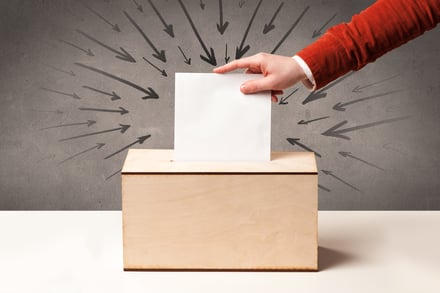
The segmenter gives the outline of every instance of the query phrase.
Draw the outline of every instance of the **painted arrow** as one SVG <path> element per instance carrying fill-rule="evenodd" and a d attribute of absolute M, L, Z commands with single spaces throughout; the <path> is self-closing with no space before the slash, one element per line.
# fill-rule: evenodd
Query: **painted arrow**
<path fill-rule="evenodd" d="M 56 71 L 64 73 L 69 75 L 75 77 L 76 75 L 72 70 L 68 71 L 61 69 L 51 65 L 46 64 L 46 66 Z"/>
<path fill-rule="evenodd" d="M 107 177 L 106 178 L 105 180 L 108 180 L 114 176 L 118 174 L 123 170 L 121 169 L 119 169 L 119 170 L 113 173 Z"/>
<path fill-rule="evenodd" d="M 302 120 L 301 120 L 296 124 L 301 125 L 308 125 L 310 123 L 317 121 L 326 119 L 330 117 L 331 116 L 324 116 L 326 117 L 322 117 L 306 121 Z"/>
<path fill-rule="evenodd" d="M 244 0 L 240 0 L 238 4 L 241 9 L 245 4 L 247 2 Z"/>
<path fill-rule="evenodd" d="M 263 0 L 259 0 L 259 1 L 255 9 L 247 27 L 245 31 L 244 35 L 240 44 L 240 47 L 236 47 L 236 52 L 235 59 L 239 59 L 250 50 L 250 45 L 248 45 L 244 46 L 244 44 L 248 35 L 249 31 L 257 13 L 261 5 Z"/>
<path fill-rule="evenodd" d="M 339 128 L 347 123 L 347 121 L 346 120 L 339 123 L 329 129 L 323 133 L 322 134 L 322 135 L 335 137 L 343 139 L 350 140 L 350 137 L 343 135 L 343 133 L 353 132 L 354 131 L 366 128 L 368 128 L 383 124 L 394 122 L 410 118 L 410 116 L 403 116 L 405 117 L 400 117 L 396 118 L 383 120 L 375 122 L 348 128 L 342 129 Z"/>
<path fill-rule="evenodd" d="M 167 74 L 165 70 L 163 69 L 161 69 L 152 63 L 144 57 L 143 58 L 144 60 L 154 68 L 160 72 L 161 72 L 162 76 L 168 77 L 167 76 Z"/>
<path fill-rule="evenodd" d="M 133 0 L 134 3 L 139 11 L 143 13 L 143 9 L 142 5 L 139 4 L 135 1 L 137 0 Z"/>
<path fill-rule="evenodd" d="M 331 190 L 326 187 L 319 184 L 318 183 L 318 188 L 319 188 L 327 192 L 331 192 Z"/>
<path fill-rule="evenodd" d="M 93 37 L 82 31 L 78 29 L 76 31 L 88 39 L 94 42 L 116 54 L 117 54 L 115 57 L 124 61 L 130 62 L 132 63 L 136 63 L 136 60 L 122 47 L 120 47 L 121 52 L 101 42 Z"/>
<path fill-rule="evenodd" d="M 148 95 L 145 96 L 141 98 L 144 99 L 158 99 L 159 97 L 157 93 L 150 87 L 148 87 L 148 89 L 143 88 L 138 85 L 126 80 L 112 74 L 108 73 L 104 71 L 84 64 L 76 62 L 75 65 L 82 67 L 95 72 L 103 75 L 118 81 L 136 89 Z"/>
<path fill-rule="evenodd" d="M 205 3 L 201 0 L 200 1 L 200 6 L 203 11 L 205 8 Z"/>
<path fill-rule="evenodd" d="M 263 34 L 266 34 L 275 28 L 275 25 L 273 23 L 275 19 L 279 13 L 284 4 L 284 2 L 281 2 L 275 13 L 269 23 L 264 25 Z"/>
<path fill-rule="evenodd" d="M 367 88 L 384 82 L 392 79 L 400 75 L 398 74 L 393 76 L 392 76 L 388 78 L 384 79 L 380 81 L 375 82 L 364 86 L 359 86 L 359 85 L 355 87 L 352 91 L 353 92 L 362 92 L 362 90 Z"/>
<path fill-rule="evenodd" d="M 154 57 L 165 63 L 167 62 L 166 55 L 164 50 L 158 50 L 140 27 L 129 14 L 125 11 L 124 12 L 124 13 L 129 20 L 133 25 L 139 32 L 154 51 L 153 57 Z"/>
<path fill-rule="evenodd" d="M 217 28 L 220 34 L 223 35 L 225 31 L 229 24 L 229 22 L 228 21 L 224 22 L 223 15 L 223 7 L 222 0 L 219 0 L 219 13 L 220 23 L 217 23 Z"/>
<path fill-rule="evenodd" d="M 343 81 L 352 75 L 355 72 L 351 72 L 331 83 L 321 89 L 317 91 L 315 91 L 309 94 L 302 103 L 303 105 L 309 103 L 326 97 L 327 95 L 326 91 Z"/>
<path fill-rule="evenodd" d="M 225 57 L 225 63 L 227 64 L 229 62 L 230 58 L 230 56 L 228 56 L 228 47 L 226 42 Z"/>
<path fill-rule="evenodd" d="M 370 96 L 354 100 L 349 102 L 343 103 L 338 102 L 338 103 L 333 106 L 333 109 L 337 111 L 344 111 L 346 110 L 345 107 L 350 105 L 364 101 L 381 97 L 392 94 L 398 92 L 402 91 L 400 90 L 394 90 L 396 91 L 391 91 L 380 94 Z"/>
<path fill-rule="evenodd" d="M 290 28 L 280 41 L 278 43 L 272 51 L 271 54 L 274 54 L 284 42 L 291 33 L 293 30 L 299 23 L 310 7 L 308 5 L 302 12 Z"/>
<path fill-rule="evenodd" d="M 100 149 L 106 144 L 102 143 L 97 143 L 96 146 L 91 147 L 85 150 L 75 154 L 67 158 L 60 162 L 58 163 L 61 164 L 65 163 L 65 162 L 70 160 L 83 154 L 93 150 L 96 149 Z"/>
<path fill-rule="evenodd" d="M 81 97 L 80 97 L 75 93 L 68 93 L 60 91 L 47 88 L 43 87 L 40 88 L 40 89 L 45 91 L 58 94 L 71 97 L 75 99 L 81 99 Z"/>
<path fill-rule="evenodd" d="M 143 144 L 145 140 L 152 136 L 151 135 L 147 135 L 145 136 L 139 137 L 136 141 L 130 144 L 115 152 L 105 157 L 104 159 L 107 159 L 127 149 L 136 144 Z"/>
<path fill-rule="evenodd" d="M 80 138 L 106 133 L 117 131 L 120 131 L 120 133 L 125 133 L 128 128 L 130 128 L 130 125 L 127 125 L 119 124 L 121 127 L 105 130 L 96 132 L 88 133 L 81 135 L 70 137 L 59 140 L 59 142 L 68 141 L 66 140 L 71 140 L 75 139 Z"/>
<path fill-rule="evenodd" d="M 119 28 L 118 24 L 114 24 L 112 23 L 96 11 L 87 5 L 83 2 L 82 3 L 83 5 L 94 14 L 105 22 L 111 26 L 114 31 L 120 32 L 120 28 Z"/>
<path fill-rule="evenodd" d="M 110 96 L 112 101 L 119 100 L 122 98 L 113 91 L 111 93 L 100 90 L 97 89 L 89 86 L 84 86 L 82 87 L 105 95 Z"/>
<path fill-rule="evenodd" d="M 169 24 L 167 24 L 160 13 L 154 5 L 152 1 L 153 0 L 148 0 L 148 1 L 155 12 L 163 24 L 165 28 L 162 30 L 164 31 L 173 38 L 174 38 L 174 36 L 173 25 Z"/>
<path fill-rule="evenodd" d="M 79 110 L 84 111 L 90 111 L 107 112 L 116 113 L 120 113 L 120 115 L 123 115 L 129 113 L 129 111 L 128 111 L 122 107 L 119 107 L 120 110 L 111 109 L 107 109 L 93 108 L 80 107 Z"/>
<path fill-rule="evenodd" d="M 354 186 L 350 184 L 342 179 L 334 175 L 332 171 L 324 170 L 322 170 L 323 173 L 330 176 L 346 185 L 359 192 L 361 192 L 361 190 L 360 190 Z"/>
<path fill-rule="evenodd" d="M 73 126 L 86 125 L 89 127 L 97 122 L 93 120 L 87 120 L 87 122 L 77 123 L 62 124 L 54 126 L 47 127 L 39 129 L 39 130 L 43 130 L 56 128 L 67 127 Z"/>
<path fill-rule="evenodd" d="M 384 171 L 385 171 L 384 169 L 378 166 L 360 158 L 355 156 L 353 156 L 351 152 L 346 152 L 342 151 L 338 153 L 345 158 L 349 157 L 350 158 L 357 160 L 365 164 L 378 169 Z"/>
<path fill-rule="evenodd" d="M 180 46 L 178 46 L 178 48 L 183 56 L 185 60 L 184 61 L 186 64 L 191 65 L 191 58 L 187 58 L 185 54 Z"/>
<path fill-rule="evenodd" d="M 300 138 L 287 138 L 286 140 L 292 145 L 296 145 L 305 150 L 309 152 L 314 152 L 317 157 L 323 157 L 320 154 L 308 147 L 301 143 L 299 143 Z"/>
<path fill-rule="evenodd" d="M 217 63 L 214 51 L 212 47 L 211 47 L 209 51 L 200 36 L 188 12 L 185 6 L 184 5 L 182 0 L 178 0 L 178 1 L 182 8 L 196 36 L 204 51 L 206 55 L 207 56 L 201 55 L 200 54 L 200 58 L 204 61 L 216 67 Z"/>
<path fill-rule="evenodd" d="M 89 56 L 95 56 L 93 52 L 92 52 L 90 48 L 88 49 L 87 50 L 80 47 L 70 42 L 60 39 L 57 40 L 60 42 L 66 44 L 79 50 L 86 53 Z"/>
<path fill-rule="evenodd" d="M 282 97 L 279 102 L 279 105 L 286 105 L 288 104 L 287 99 L 299 90 L 297 89 L 299 88 L 295 89 L 292 93 L 285 97 Z"/>
<path fill-rule="evenodd" d="M 315 38 L 321 35 L 322 34 L 322 30 L 338 15 L 336 14 L 335 14 L 320 28 L 318 29 L 320 30 L 314 30 L 312 37 L 313 38 Z"/>

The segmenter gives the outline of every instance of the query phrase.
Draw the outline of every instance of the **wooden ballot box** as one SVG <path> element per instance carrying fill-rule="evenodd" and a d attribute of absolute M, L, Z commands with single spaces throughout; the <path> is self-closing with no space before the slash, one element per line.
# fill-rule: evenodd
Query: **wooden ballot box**
<path fill-rule="evenodd" d="M 310 152 L 274 152 L 270 162 L 174 162 L 172 150 L 129 149 L 122 171 L 123 250 L 124 270 L 317 270 L 317 200 L 318 178 L 314 154 Z"/>

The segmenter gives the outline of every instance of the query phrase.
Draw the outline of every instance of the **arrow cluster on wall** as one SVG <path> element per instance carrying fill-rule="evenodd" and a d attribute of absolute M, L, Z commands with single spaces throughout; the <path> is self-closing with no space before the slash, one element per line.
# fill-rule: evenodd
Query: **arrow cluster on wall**
<path fill-rule="evenodd" d="M 102 53 L 106 54 L 110 53 L 123 64 L 135 63 L 139 60 L 144 59 L 146 71 L 167 77 L 169 68 L 164 67 L 168 62 L 167 54 L 173 52 L 178 55 L 181 61 L 191 67 L 195 61 L 190 58 L 193 53 L 176 44 L 173 50 L 161 47 L 158 41 L 156 28 L 147 27 L 143 21 L 147 14 L 154 15 L 154 19 L 160 27 L 160 33 L 165 33 L 170 40 L 179 40 L 177 24 L 167 15 L 167 11 L 159 6 L 159 1 L 147 0 L 132 0 L 131 6 L 121 12 L 121 18 L 127 21 L 127 26 L 122 29 L 112 18 L 107 16 L 99 10 L 83 3 L 84 7 L 107 28 L 122 36 L 123 32 L 132 30 L 136 37 L 143 39 L 152 56 L 134 56 L 132 52 L 139 52 L 122 44 L 116 45 L 112 42 L 104 42 L 99 35 L 89 33 L 87 29 L 74 28 L 74 31 L 90 44 L 78 44 L 69 37 L 56 40 L 78 53 L 84 54 L 90 58 Z M 211 9 L 216 10 L 216 18 L 212 20 L 212 25 L 216 27 L 218 36 L 226 38 L 224 49 L 224 60 L 227 64 L 231 58 L 239 59 L 246 55 L 254 45 L 249 42 L 249 35 L 256 32 L 262 37 L 268 38 L 275 34 L 281 13 L 285 7 L 285 2 L 281 1 L 264 21 L 262 26 L 256 28 L 255 21 L 258 17 L 263 5 L 263 0 L 259 0 L 252 4 L 244 0 L 238 0 L 233 3 L 240 8 L 249 8 L 249 18 L 245 20 L 244 29 L 238 44 L 232 44 L 227 35 L 232 29 L 233 21 L 225 8 L 225 1 L 219 0 L 210 2 L 200 1 L 195 3 L 196 9 L 186 5 L 187 0 L 177 0 L 178 6 L 185 18 L 185 25 L 191 29 L 195 41 L 200 45 L 198 54 L 201 63 L 213 66 L 218 64 L 214 48 L 208 44 L 207 39 L 200 32 L 194 21 L 198 21 L 202 15 Z M 320 135 L 334 139 L 351 140 L 350 134 L 357 131 L 403 120 L 409 116 L 390 118 L 354 125 L 345 119 L 331 126 L 327 125 L 331 119 L 330 115 L 317 115 L 313 118 L 302 119 L 297 122 L 296 127 L 320 128 Z M 150 86 L 141 85 L 121 76 L 120 73 L 112 72 L 102 69 L 102 64 L 92 64 L 83 61 L 72 63 L 79 69 L 88 71 L 129 87 L 138 91 L 142 100 L 159 100 L 159 94 Z M 364 105 L 364 102 L 371 101 L 400 92 L 400 89 L 371 95 L 335 103 L 332 110 L 342 112 Z M 127 124 L 119 124 L 119 127 L 84 133 L 60 139 L 60 142 L 99 137 L 103 134 L 120 135 L 135 128 Z M 271 53 L 276 53 L 309 12 L 311 6 L 306 6 L 293 16 L 287 31 L 282 33 L 281 39 L 273 42 L 275 46 Z M 303 105 L 329 98 L 331 89 L 349 78 L 354 73 L 350 73 L 324 87 L 301 98 Z M 92 112 L 116 116 L 129 114 L 130 107 L 124 106 L 87 107 L 76 105 L 77 111 Z M 77 127 L 96 127 L 97 121 L 91 119 L 84 121 L 76 121 L 43 127 L 39 130 L 62 129 L 73 129 Z M 97 88 L 83 84 L 82 88 L 110 98 L 111 102 L 129 102 L 128 97 L 122 97 L 111 89 Z M 98 142 L 62 160 L 60 164 L 67 162 L 103 148 L 110 149 L 109 143 Z M 365 166 L 384 171 L 381 167 L 347 151 L 338 151 L 339 157 Z M 72 98 L 70 101 L 83 99 L 76 92 L 49 86 L 42 86 L 40 89 L 50 94 Z M 112 158 L 136 144 L 142 144 L 151 137 L 150 133 L 141 135 L 137 139 L 114 150 L 104 157 L 105 160 Z M 300 137 L 290 137 L 285 140 L 294 148 L 316 153 L 317 158 L 322 159 L 325 153 L 320 153 L 310 147 Z M 319 37 L 336 17 L 335 13 L 323 20 L 317 20 L 317 25 L 310 33 L 311 39 Z M 356 191 L 361 191 L 336 171 L 322 169 L 324 175 Z M 398 75 L 393 76 L 353 88 L 352 93 L 357 94 L 397 77 Z M 62 66 L 45 64 L 51 70 L 72 78 L 77 78 L 77 73 Z M 298 94 L 298 87 L 287 95 L 280 98 L 279 105 L 286 107 L 294 101 L 294 94 Z M 42 112 L 62 114 L 61 110 L 33 110 Z M 320 190 L 331 192 L 330 188 L 319 183 Z M 121 172 L 121 169 L 106 177 L 106 181 Z M 87 45 L 94 45 L 93 50 Z M 239 28 L 233 28 L 234 32 Z M 335 113 L 330 109 L 330 113 Z"/>

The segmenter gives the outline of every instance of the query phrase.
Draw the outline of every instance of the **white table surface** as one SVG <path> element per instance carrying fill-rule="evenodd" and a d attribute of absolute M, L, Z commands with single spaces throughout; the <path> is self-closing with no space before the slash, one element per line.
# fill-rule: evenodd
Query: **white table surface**
<path fill-rule="evenodd" d="M 23 292 L 29 293 L 42 292 L 107 292 L 253 292 L 400 292 L 440 292 L 440 211 L 408 212 L 376 211 L 362 212 L 319 211 L 319 272 L 124 272 L 122 262 L 122 218 L 120 211 L 69 212 L 61 211 L 30 212 L 2 211 L 0 215 L 0 293 Z"/>

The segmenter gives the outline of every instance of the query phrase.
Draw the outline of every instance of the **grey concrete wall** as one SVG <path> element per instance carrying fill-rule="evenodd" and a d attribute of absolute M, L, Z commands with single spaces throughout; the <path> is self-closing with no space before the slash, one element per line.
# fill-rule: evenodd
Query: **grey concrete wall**
<path fill-rule="evenodd" d="M 119 172 L 127 150 L 115 153 L 130 144 L 142 148 L 173 148 L 174 72 L 210 72 L 213 67 L 198 56 L 205 53 L 177 0 L 152 1 L 166 24 L 173 24 L 174 39 L 164 31 L 164 25 L 148 0 L 91 1 L 47 0 L 0 1 L 0 209 L 121 209 Z M 440 96 L 440 33 L 438 28 L 321 91 L 321 98 L 310 102 L 309 92 L 300 85 L 286 91 L 284 96 L 285 104 L 273 104 L 272 150 L 302 151 L 301 145 L 291 145 L 286 138 L 291 138 L 320 154 L 318 162 L 320 172 L 319 209 L 440 209 L 439 155 L 440 143 Z M 251 46 L 245 57 L 261 51 L 270 52 L 277 47 L 276 54 L 291 55 L 312 42 L 313 32 L 350 19 L 352 15 L 369 6 L 373 1 L 330 0 L 286 1 L 272 23 L 276 27 L 265 35 L 262 30 L 274 15 L 281 2 L 264 0 L 243 44 Z M 223 17 L 229 24 L 222 36 L 215 25 L 219 22 L 219 0 L 183 0 L 205 46 L 214 50 L 218 64 L 225 64 L 225 57 L 235 58 L 235 47 L 240 46 L 258 0 L 223 0 Z M 344 121 L 349 139 L 325 136 L 321 133 Z M 311 7 L 285 41 L 281 41 L 306 6 Z M 135 64 L 114 57 L 123 49 L 135 59 Z M 74 63 L 85 64 L 124 79 L 118 80 Z M 125 10 L 138 25 L 153 45 L 148 43 L 125 15 Z M 151 55 L 155 51 L 165 50 L 166 63 Z M 337 111 L 332 108 L 336 103 L 349 103 L 344 111 Z M 118 107 L 126 109 L 127 113 L 84 110 L 90 108 L 123 111 Z M 158 99 L 141 99 L 149 94 L 148 87 L 158 94 Z M 168 74 L 167 78 L 145 61 L 143 57 Z M 188 66 L 178 46 L 192 62 Z M 138 137 L 152 135 L 140 145 Z M 297 122 L 323 118 L 304 125 Z M 131 125 L 121 134 L 121 125 Z M 388 120 L 401 117 L 410 117 L 402 120 Z M 112 29 L 116 23 L 121 32 Z M 136 3 L 142 6 L 142 12 L 137 9 Z M 86 55 L 89 49 L 95 56 Z M 353 91 L 360 86 L 360 92 Z"/>

